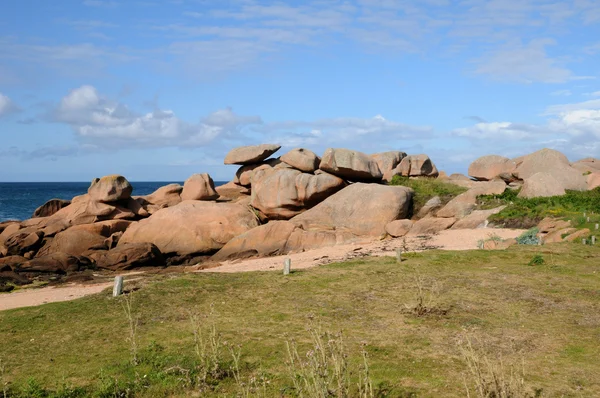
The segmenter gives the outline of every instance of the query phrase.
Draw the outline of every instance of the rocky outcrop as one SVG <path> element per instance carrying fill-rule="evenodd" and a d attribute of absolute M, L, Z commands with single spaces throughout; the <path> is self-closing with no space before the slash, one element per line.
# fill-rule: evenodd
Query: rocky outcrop
<path fill-rule="evenodd" d="M 400 163 L 407 155 L 405 152 L 397 151 L 390 151 L 386 152 L 378 153 L 372 155 L 376 162 L 380 170 L 383 175 L 383 181 L 390 182 L 395 174 L 395 169 Z"/>
<path fill-rule="evenodd" d="M 346 231 L 361 236 L 379 236 L 385 234 L 385 225 L 394 220 L 406 218 L 408 215 L 413 194 L 413 189 L 400 186 L 389 186 L 373 184 L 356 183 L 348 186 L 322 202 L 313 208 L 293 218 L 291 222 L 303 226 L 303 230 L 333 230 Z"/>
<path fill-rule="evenodd" d="M 183 201 L 188 200 L 216 200 L 219 196 L 215 189 L 215 186 L 213 181 L 209 174 L 204 173 L 202 174 L 195 174 L 188 178 L 185 182 L 180 196 Z"/>
<path fill-rule="evenodd" d="M 592 158 L 585 158 L 573 163 L 570 165 L 583 173 L 593 173 L 600 172 L 600 159 Z"/>
<path fill-rule="evenodd" d="M 503 193 L 506 188 L 506 184 L 502 181 L 493 181 L 489 182 L 483 182 L 477 183 L 474 187 L 450 200 L 445 206 L 436 213 L 437 217 L 457 218 L 460 219 L 470 214 L 474 210 L 477 205 L 477 197 L 483 195 L 498 195 Z"/>
<path fill-rule="evenodd" d="M 19 273 L 40 273 L 63 274 L 79 271 L 95 267 L 94 263 L 89 258 L 85 257 L 72 256 L 64 253 L 55 253 L 47 256 L 36 258 L 28 261 L 20 265 L 15 271 Z"/>
<path fill-rule="evenodd" d="M 222 198 L 230 200 L 236 200 L 242 197 L 247 197 L 252 192 L 248 188 L 235 183 L 232 181 L 226 184 L 216 187 L 216 191 L 220 196 Z"/>
<path fill-rule="evenodd" d="M 265 225 L 262 225 L 232 239 L 210 259 L 214 261 L 221 261 L 244 258 L 280 255 L 325 247 L 329 247 L 354 241 L 356 237 L 352 234 L 339 231 L 307 231 L 289 221 L 272 221 Z"/>
<path fill-rule="evenodd" d="M 400 175 L 410 177 L 424 176 L 429 177 L 437 177 L 439 173 L 436 167 L 428 156 L 424 154 L 418 155 L 409 155 L 403 158 L 399 165 L 398 165 L 394 171 L 394 175 Z"/>
<path fill-rule="evenodd" d="M 596 189 L 594 188 L 600 187 L 600 172 L 595 172 L 586 176 L 586 181 L 588 189 L 589 190 Z"/>
<path fill-rule="evenodd" d="M 128 243 L 119 246 L 111 250 L 94 251 L 87 254 L 90 259 L 94 260 L 98 268 L 116 271 L 130 270 L 132 269 L 151 266 L 165 266 L 165 261 L 159 249 L 154 245 L 150 243 Z"/>
<path fill-rule="evenodd" d="M 74 230 L 71 228 L 59 233 L 53 238 L 49 239 L 36 255 L 36 257 L 41 257 L 56 253 L 63 253 L 75 256 L 80 256 L 92 249 L 102 250 L 106 249 L 104 242 L 106 238 L 104 236 L 83 230 Z"/>
<path fill-rule="evenodd" d="M 572 167 L 564 154 L 554 150 L 545 148 L 523 157 L 522 163 L 517 166 L 514 175 L 521 179 L 526 181 L 539 173 L 544 173 L 550 175 L 556 182 L 553 181 L 555 187 L 546 191 L 546 197 L 548 192 L 559 192 L 561 187 L 563 189 L 580 190 L 587 190 L 587 185 L 585 177 L 581 171 Z M 537 176 L 536 186 L 539 186 L 539 180 L 545 177 Z M 533 196 L 524 196 L 528 198 Z"/>
<path fill-rule="evenodd" d="M 181 196 L 180 196 L 183 190 L 182 186 L 178 184 L 170 184 L 159 188 L 151 194 L 145 196 L 139 197 L 144 200 L 148 204 L 158 206 L 158 208 L 168 207 L 176 205 L 182 201 Z"/>
<path fill-rule="evenodd" d="M 43 217 L 48 217 L 54 214 L 61 209 L 69 205 L 72 202 L 68 200 L 56 199 L 51 199 L 35 210 L 32 217 L 34 218 Z"/>
<path fill-rule="evenodd" d="M 319 168 L 324 171 L 344 179 L 351 181 L 380 181 L 383 176 L 375 160 L 371 157 L 361 152 L 345 149 L 328 148 L 325 152 L 321 161 Z"/>
<path fill-rule="evenodd" d="M 477 159 L 472 163 L 470 165 L 468 169 L 468 174 L 476 180 L 487 181 L 497 178 L 501 178 L 506 181 L 510 181 L 514 180 L 513 172 L 516 170 L 516 162 L 508 158 L 496 155 L 487 155 Z"/>
<path fill-rule="evenodd" d="M 313 152 L 307 149 L 301 148 L 298 148 L 291 150 L 282 156 L 281 156 L 280 160 L 284 162 L 294 168 L 303 172 L 311 173 L 318 169 L 320 165 L 321 159 Z"/>
<path fill-rule="evenodd" d="M 110 175 L 99 178 L 95 178 L 92 182 L 88 190 L 89 197 L 92 201 L 101 202 L 114 202 L 129 199 L 133 189 L 131 185 L 124 176 L 116 175 Z"/>
<path fill-rule="evenodd" d="M 408 234 L 412 236 L 421 235 L 428 235 L 435 234 L 441 231 L 449 228 L 456 222 L 456 218 L 438 218 L 428 217 L 417 221 L 413 225 Z"/>
<path fill-rule="evenodd" d="M 266 169 L 255 172 L 252 185 L 251 205 L 270 219 L 289 219 L 311 208 L 336 192 L 342 189 L 346 184 L 342 179 L 327 173 L 316 175 L 307 174 L 294 169 Z"/>
<path fill-rule="evenodd" d="M 225 157 L 224 164 L 231 164 L 244 165 L 261 162 L 266 159 L 281 148 L 281 145 L 265 144 L 260 145 L 245 146 L 232 149 Z"/>
<path fill-rule="evenodd" d="M 431 216 L 435 216 L 435 214 L 443 205 L 441 198 L 439 196 L 435 196 L 428 200 L 421 208 L 416 215 L 416 219 L 420 219 L 430 215 Z"/>
<path fill-rule="evenodd" d="M 11 256 L 25 256 L 30 258 L 39 248 L 41 246 L 44 235 L 42 231 L 30 232 L 24 232 L 18 231 L 7 238 L 3 243 L 3 245 L 6 249 L 6 255 Z"/>
<path fill-rule="evenodd" d="M 496 208 L 487 210 L 477 210 L 473 211 L 468 215 L 462 218 L 457 221 L 452 225 L 451 229 L 470 229 L 483 228 L 487 227 L 488 223 L 488 218 L 492 215 L 497 214 L 503 210 L 507 206 L 501 206 Z"/>
<path fill-rule="evenodd" d="M 237 204 L 196 201 L 185 201 L 177 205 L 159 210 L 149 218 L 141 220 L 128 228 L 120 239 L 117 247 L 130 243 L 151 243 L 157 246 L 162 253 L 167 254 L 186 255 L 208 253 L 214 252 L 222 247 L 231 239 L 259 225 L 256 217 L 249 208 Z"/>
<path fill-rule="evenodd" d="M 553 174 L 543 172 L 539 172 L 531 176 L 526 179 L 522 188 L 518 195 L 520 197 L 526 198 L 558 196 L 566 194 L 563 184 L 555 178 Z"/>

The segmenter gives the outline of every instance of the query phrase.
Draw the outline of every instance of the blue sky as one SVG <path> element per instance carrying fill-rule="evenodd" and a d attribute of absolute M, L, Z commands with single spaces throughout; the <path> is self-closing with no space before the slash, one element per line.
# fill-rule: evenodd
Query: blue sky
<path fill-rule="evenodd" d="M 85 181 L 106 174 L 119 173 L 131 180 L 183 180 L 195 172 L 209 172 L 215 180 L 229 180 L 237 168 L 221 164 L 226 153 L 233 146 L 263 143 L 280 143 L 283 151 L 302 146 L 321 154 L 328 147 L 345 147 L 369 153 L 399 149 L 411 154 L 427 153 L 442 171 L 466 173 L 469 162 L 486 153 L 515 157 L 547 146 L 560 150 L 572 160 L 600 154 L 600 1 L 594 0 L 397 0 L 316 0 L 279 2 L 244 0 L 61 0 L 5 0 L 0 19 L 0 181 Z"/>

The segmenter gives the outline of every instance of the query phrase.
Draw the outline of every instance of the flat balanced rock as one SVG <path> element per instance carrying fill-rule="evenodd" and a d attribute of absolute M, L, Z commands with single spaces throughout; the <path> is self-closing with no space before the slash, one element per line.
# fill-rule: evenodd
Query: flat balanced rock
<path fill-rule="evenodd" d="M 113 202 L 130 198 L 133 188 L 127 179 L 120 175 L 110 175 L 99 178 L 95 178 L 92 182 L 88 190 L 91 200 L 101 202 Z"/>
<path fill-rule="evenodd" d="M 245 146 L 232 149 L 225 157 L 224 164 L 232 164 L 245 165 L 260 162 L 266 159 L 281 148 L 281 145 L 269 144 L 260 144 L 262 145 Z"/>
<path fill-rule="evenodd" d="M 361 152 L 345 149 L 328 148 L 325 152 L 319 167 L 322 170 L 339 177 L 353 181 L 380 181 L 383 176 L 375 159 L 368 155 Z"/>

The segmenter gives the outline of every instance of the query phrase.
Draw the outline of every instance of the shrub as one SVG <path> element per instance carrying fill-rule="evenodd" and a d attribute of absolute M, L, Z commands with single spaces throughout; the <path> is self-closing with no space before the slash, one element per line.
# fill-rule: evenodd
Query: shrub
<path fill-rule="evenodd" d="M 540 243 L 540 239 L 537 235 L 539 231 L 538 227 L 533 227 L 522 234 L 518 237 L 516 239 L 517 243 L 523 245 L 537 245 Z"/>
<path fill-rule="evenodd" d="M 542 265 L 546 262 L 540 254 L 535 254 L 528 264 L 530 266 Z"/>
<path fill-rule="evenodd" d="M 587 191 L 567 191 L 565 195 L 559 196 L 531 198 L 518 198 L 518 191 L 507 189 L 502 195 L 487 195 L 479 197 L 480 208 L 491 208 L 503 205 L 508 206 L 497 214 L 490 216 L 489 220 L 505 227 L 515 227 L 528 228 L 538 224 L 545 216 L 558 217 L 571 217 L 575 214 L 579 215 L 583 212 L 589 212 L 600 213 L 600 187 Z"/>

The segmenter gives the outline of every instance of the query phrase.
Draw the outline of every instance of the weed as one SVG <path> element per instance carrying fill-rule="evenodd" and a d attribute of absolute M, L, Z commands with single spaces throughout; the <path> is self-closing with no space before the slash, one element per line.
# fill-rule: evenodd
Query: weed
<path fill-rule="evenodd" d="M 215 316 L 214 304 L 210 304 L 210 313 L 206 316 L 202 317 L 197 314 L 191 314 L 190 317 L 194 339 L 194 352 L 196 357 L 197 363 L 195 371 L 197 377 L 196 381 L 201 390 L 208 388 L 215 383 L 227 376 L 226 368 L 222 359 L 223 351 L 223 345 L 221 335 L 218 331 L 214 320 Z"/>
<path fill-rule="evenodd" d="M 416 291 L 415 303 L 405 304 L 405 308 L 408 313 L 418 316 L 423 316 L 431 314 L 445 315 L 447 311 L 439 307 L 437 303 L 440 291 L 440 286 L 437 280 L 433 278 L 425 278 L 415 267 L 414 271 L 413 286 Z"/>
<path fill-rule="evenodd" d="M 531 266 L 543 265 L 545 262 L 544 258 L 539 254 L 535 254 L 529 262 L 528 265 Z"/>
<path fill-rule="evenodd" d="M 320 328 L 311 327 L 309 330 L 311 338 L 312 348 L 306 353 L 304 360 L 299 353 L 296 341 L 286 341 L 289 368 L 296 392 L 299 397 L 313 397 L 317 398 L 336 397 L 343 398 L 348 397 L 350 391 L 347 357 L 342 333 L 321 332 Z"/>
<path fill-rule="evenodd" d="M 478 240 L 477 245 L 478 248 L 480 249 L 484 249 L 485 245 L 485 243 L 490 241 L 497 242 L 502 242 L 503 240 L 501 237 L 494 233 L 490 234 L 489 234 L 487 239 L 482 239 Z"/>
<path fill-rule="evenodd" d="M 361 370 L 359 374 L 358 393 L 359 398 L 375 398 L 372 382 L 370 376 L 369 366 L 368 361 L 368 353 L 366 349 L 366 343 L 363 343 L 361 351 L 363 362 Z"/>
<path fill-rule="evenodd" d="M 8 384 L 8 383 L 5 379 L 6 366 L 2 359 L 0 357 L 0 384 L 2 388 L 3 398 L 7 398 Z"/>
<path fill-rule="evenodd" d="M 522 362 L 520 371 L 515 370 L 515 366 L 510 366 L 508 370 L 505 368 L 502 358 L 495 360 L 490 359 L 483 349 L 475 349 L 470 338 L 468 336 L 458 343 L 460 349 L 467 366 L 467 373 L 464 380 L 467 397 L 471 398 L 471 390 L 475 391 L 476 397 L 481 398 L 531 398 L 541 396 L 541 391 L 537 390 L 533 394 L 529 392 L 524 380 L 524 361 Z"/>
<path fill-rule="evenodd" d="M 131 361 L 133 365 L 138 365 L 138 340 L 137 331 L 139 323 L 139 315 L 134 314 L 133 303 L 133 296 L 134 298 L 133 292 L 129 294 L 124 294 L 121 302 L 123 309 L 128 322 L 128 335 L 127 339 L 126 339 L 130 346 L 131 357 Z"/>
<path fill-rule="evenodd" d="M 241 346 L 226 345 L 228 348 L 233 360 L 231 368 L 232 373 L 238 388 L 238 396 L 245 398 L 253 397 L 258 398 L 267 397 L 267 386 L 270 382 L 264 372 L 260 369 L 256 374 L 252 374 L 246 381 L 241 375 L 240 366 L 241 350 Z"/>

